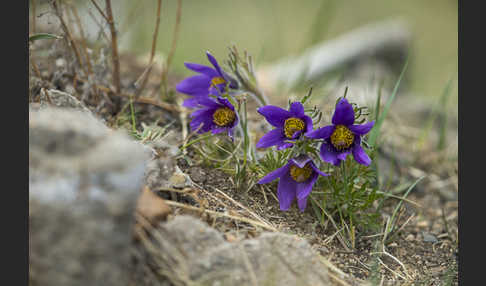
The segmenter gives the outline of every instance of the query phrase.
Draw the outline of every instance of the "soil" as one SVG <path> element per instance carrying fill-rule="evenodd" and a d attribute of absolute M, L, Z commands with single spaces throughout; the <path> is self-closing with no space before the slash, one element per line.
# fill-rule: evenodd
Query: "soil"
<path fill-rule="evenodd" d="M 172 214 L 189 213 L 198 216 L 225 234 L 227 240 L 239 240 L 256 236 L 273 228 L 283 232 L 295 234 L 307 239 L 315 249 L 335 267 L 331 269 L 335 285 L 361 285 L 366 281 L 374 281 L 378 285 L 458 285 L 457 263 L 458 255 L 457 162 L 444 162 L 431 156 L 428 151 L 426 156 L 413 156 L 419 159 L 397 164 L 398 176 L 414 180 L 423 173 L 429 175 L 407 197 L 415 203 L 404 202 L 398 226 L 405 225 L 393 240 L 386 245 L 386 251 L 392 256 L 372 254 L 378 251 L 377 245 L 382 237 L 378 234 L 358 234 L 354 248 L 345 245 L 336 234 L 337 229 L 331 224 L 320 225 L 309 207 L 302 213 L 294 206 L 287 212 L 280 211 L 276 193 L 276 183 L 271 187 L 272 193 L 257 185 L 247 192 L 236 192 L 231 176 L 220 170 L 202 165 L 191 165 L 179 158 L 178 165 L 182 171 L 190 176 L 196 187 L 178 196 L 163 196 L 182 203 L 226 214 L 217 218 L 204 212 L 175 207 Z M 53 88 L 71 93 L 88 106 L 95 114 L 104 119 L 114 128 L 123 128 L 123 124 L 114 120 L 124 105 L 128 104 L 128 97 L 116 95 L 110 83 L 110 68 L 100 63 L 95 79 L 100 87 L 98 96 L 92 93 L 90 84 L 79 76 L 70 62 L 72 55 L 61 42 L 58 47 L 50 48 L 37 44 L 35 50 L 54 49 L 46 58 L 36 52 L 34 57 L 42 76 L 41 80 L 32 70 L 30 76 L 30 103 L 38 102 L 41 88 Z M 151 99 L 150 103 L 134 103 L 137 121 L 137 130 L 141 131 L 141 122 L 147 124 L 156 123 L 162 127 L 172 122 L 170 128 L 180 132 L 182 127 L 177 102 L 169 101 L 162 108 L 159 104 L 159 85 L 160 71 L 153 71 L 142 96 Z M 133 84 L 146 69 L 132 55 L 123 55 L 122 60 L 122 90 L 133 90 Z M 384 221 L 391 214 L 398 201 L 389 198 L 382 214 Z M 181 78 L 177 76 L 170 76 L 168 85 L 171 90 Z M 405 155 L 412 151 L 405 147 L 400 150 Z M 270 228 L 259 227 L 253 222 L 260 222 Z M 279 102 L 283 99 L 271 98 L 271 102 Z M 378 256 L 384 264 L 376 264 Z M 262 124 L 256 113 L 253 117 Z M 59 59 L 66 59 L 63 66 Z M 392 180 L 391 184 L 396 184 L 398 180 Z M 375 279 L 377 273 L 382 274 Z"/>

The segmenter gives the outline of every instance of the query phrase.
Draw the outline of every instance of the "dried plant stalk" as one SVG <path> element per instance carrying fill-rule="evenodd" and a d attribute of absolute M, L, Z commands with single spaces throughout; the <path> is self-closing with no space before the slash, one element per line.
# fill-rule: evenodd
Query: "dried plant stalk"
<path fill-rule="evenodd" d="M 156 47 L 158 34 L 160 23 L 161 8 L 162 4 L 162 0 L 158 0 L 157 5 L 157 12 L 155 28 L 152 41 L 152 44 L 150 57 L 149 64 L 145 72 L 142 74 L 143 80 L 140 86 L 137 91 L 135 96 L 138 97 L 141 93 L 145 87 L 152 69 L 153 65 L 153 61 L 155 54 Z"/>
<path fill-rule="evenodd" d="M 59 19 L 63 30 L 66 35 L 69 42 L 74 52 L 75 56 L 76 59 L 81 68 L 84 69 L 83 63 L 81 60 L 81 58 L 78 47 L 72 37 L 72 35 L 62 16 L 62 13 L 57 3 L 57 0 L 50 2 L 52 6 L 54 9 L 55 13 Z M 87 74 L 86 70 L 85 73 Z"/>
<path fill-rule="evenodd" d="M 167 76 L 170 65 L 176 49 L 178 37 L 180 26 L 182 10 L 182 0 L 178 0 L 177 3 L 177 8 L 176 21 L 174 29 L 173 37 L 171 47 L 171 49 L 168 55 L 166 64 L 163 68 L 161 81 L 161 85 L 164 89 L 164 93 L 167 97 Z"/>
<path fill-rule="evenodd" d="M 116 94 L 119 95 L 121 91 L 120 84 L 120 72 L 119 59 L 117 41 L 117 35 L 111 7 L 111 0 L 106 0 L 106 18 L 110 28 L 111 38 L 112 53 L 113 73 L 112 75 L 113 79 L 113 86 L 114 84 Z M 97 3 L 94 0 L 93 3 Z"/>

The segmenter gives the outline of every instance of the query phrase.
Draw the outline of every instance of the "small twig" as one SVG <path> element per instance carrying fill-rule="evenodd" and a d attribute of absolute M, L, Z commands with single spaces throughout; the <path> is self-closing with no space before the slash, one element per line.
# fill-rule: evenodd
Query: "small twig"
<path fill-rule="evenodd" d="M 409 275 L 407 270 L 404 264 L 394 256 L 385 251 L 381 252 L 371 252 L 370 255 L 378 254 L 382 254 L 386 255 L 391 258 L 396 262 L 403 268 L 404 272 L 405 275 L 410 279 L 412 279 L 413 278 Z M 406 277 L 405 280 L 407 280 Z M 378 259 L 380 260 L 379 257 Z M 403 278 L 402 275 L 401 277 Z"/>
<path fill-rule="evenodd" d="M 270 225 L 269 223 L 264 220 L 256 214 L 243 205 L 236 201 L 226 194 L 220 190 L 214 187 L 212 188 L 222 195 L 227 199 L 233 203 L 246 211 L 250 214 L 256 219 L 265 224 Z"/>
<path fill-rule="evenodd" d="M 108 22 L 109 22 L 109 18 L 107 17 L 103 11 L 99 6 L 95 0 L 91 0 L 91 1 L 98 11 L 103 18 Z"/>
<path fill-rule="evenodd" d="M 30 50 L 29 52 L 29 56 L 30 62 L 34 71 L 39 78 L 42 79 L 42 76 L 36 63 L 33 57 L 32 56 Z"/>
<path fill-rule="evenodd" d="M 106 19 L 109 25 L 111 34 L 112 57 L 113 67 L 113 82 L 115 89 L 116 95 L 120 95 L 121 91 L 120 84 L 120 70 L 118 50 L 117 41 L 117 35 L 111 7 L 111 0 L 105 0 L 106 4 L 107 17 Z M 93 1 L 93 3 L 97 3 Z"/>
<path fill-rule="evenodd" d="M 187 113 L 186 109 L 182 109 L 180 113 L 179 112 L 179 117 L 181 122 L 182 128 L 182 138 L 187 138 L 188 134 L 187 119 Z M 188 152 L 186 148 L 185 147 L 182 151 L 183 155 L 187 155 L 187 151 Z M 178 101 L 177 99 L 178 106 L 181 106 L 182 99 L 178 98 Z"/>
<path fill-rule="evenodd" d="M 164 91 L 164 95 L 167 96 L 167 79 L 168 73 L 175 51 L 177 44 L 178 37 L 181 19 L 182 7 L 182 0 L 178 0 L 177 3 L 177 8 L 176 21 L 174 29 L 172 42 L 171 46 L 171 50 L 169 52 L 165 66 L 163 67 L 161 81 L 161 88 L 163 85 Z"/>
<path fill-rule="evenodd" d="M 86 40 L 86 38 L 81 20 L 78 13 L 77 14 L 77 9 L 75 5 L 70 5 L 71 11 L 74 17 L 78 27 L 81 38 L 81 45 L 83 49 L 85 56 L 87 68 L 90 75 L 92 75 L 93 71 L 90 58 L 88 51 Z"/>
<path fill-rule="evenodd" d="M 150 104 L 156 106 L 160 107 L 167 110 L 177 113 L 180 113 L 181 111 L 179 107 L 175 105 L 166 103 L 164 102 L 158 102 L 155 100 L 151 98 L 145 97 L 139 97 L 139 98 L 135 100 L 135 102 L 140 103 Z"/>
<path fill-rule="evenodd" d="M 31 28 L 32 30 L 32 34 L 35 34 L 36 32 L 36 3 L 35 5 L 36 0 L 31 0 L 32 12 L 32 24 Z"/>
<path fill-rule="evenodd" d="M 244 248 L 240 243 L 238 246 L 239 250 L 240 249 L 244 263 L 248 271 L 249 275 L 251 281 L 254 286 L 258 286 L 257 278 L 253 267 L 251 264 L 247 254 Z"/>
<path fill-rule="evenodd" d="M 158 33 L 160 24 L 160 19 L 162 0 L 158 0 L 157 7 L 157 14 L 155 28 L 152 40 L 152 45 L 150 57 L 149 64 L 146 70 L 142 75 L 143 76 L 143 80 L 140 86 L 136 92 L 135 97 L 138 97 L 141 93 L 145 87 L 147 82 L 153 66 L 155 53 L 157 42 Z"/>
<path fill-rule="evenodd" d="M 88 9 L 88 13 L 90 17 L 91 17 L 93 21 L 99 28 L 99 30 L 98 34 L 97 39 L 100 39 L 100 35 L 102 35 L 106 41 L 109 41 L 109 39 L 106 33 L 105 33 L 103 25 L 97 20 L 96 15 L 95 17 L 90 9 Z"/>
<path fill-rule="evenodd" d="M 69 41 L 74 52 L 77 61 L 79 65 L 82 69 L 84 69 L 84 65 L 82 63 L 80 54 L 76 44 L 72 37 L 71 33 L 66 24 L 62 16 L 62 13 L 59 8 L 57 2 L 57 0 L 53 0 L 55 1 L 50 2 L 54 9 L 56 14 L 60 21 L 62 29 L 66 33 L 67 37 L 66 39 Z"/>
<path fill-rule="evenodd" d="M 82 46 L 85 57 L 88 75 L 88 83 L 94 76 L 93 69 L 91 63 L 91 59 L 89 54 L 87 45 L 86 41 L 86 37 L 82 26 L 83 26 L 80 18 L 77 12 L 77 9 L 75 5 L 70 5 L 71 11 L 76 21 L 79 31 L 81 38 L 81 46 Z M 96 87 L 96 84 L 92 84 L 90 83 L 90 86 L 94 95 L 98 98 L 98 91 Z"/>
<path fill-rule="evenodd" d="M 167 204 L 171 206 L 179 207 L 191 210 L 207 213 L 211 215 L 213 215 L 217 217 L 224 217 L 235 220 L 244 222 L 249 224 L 252 225 L 258 226 L 268 230 L 276 232 L 278 230 L 270 226 L 266 225 L 254 220 L 243 217 L 239 217 L 223 213 L 205 209 L 188 205 L 180 203 L 173 201 L 166 201 Z"/>

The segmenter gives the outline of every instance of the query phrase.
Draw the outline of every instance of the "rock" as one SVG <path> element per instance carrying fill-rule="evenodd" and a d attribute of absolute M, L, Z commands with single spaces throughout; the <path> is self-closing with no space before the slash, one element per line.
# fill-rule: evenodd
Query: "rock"
<path fill-rule="evenodd" d="M 425 242 L 430 242 L 434 243 L 438 242 L 438 239 L 434 235 L 427 232 L 422 232 L 423 240 Z"/>
<path fill-rule="evenodd" d="M 413 234 L 409 234 L 405 239 L 405 240 L 410 242 L 414 240 L 415 240 L 415 236 Z"/>
<path fill-rule="evenodd" d="M 132 237 L 131 233 L 136 200 L 141 188 L 146 162 L 150 156 L 150 151 L 120 131 L 111 131 L 91 114 L 77 110 L 46 107 L 39 110 L 29 112 L 29 260 L 30 284 L 35 285 L 126 285 L 128 280 L 128 271 Z"/>
<path fill-rule="evenodd" d="M 73 108 L 90 113 L 90 111 L 85 105 L 85 104 L 80 101 L 72 95 L 68 93 L 61 91 L 53 89 L 41 89 L 40 94 L 40 99 L 41 107 L 51 106 L 60 107 L 64 107 Z"/>
<path fill-rule="evenodd" d="M 305 240 L 298 237 L 280 233 L 265 233 L 257 238 L 233 242 L 226 242 L 222 234 L 193 217 L 181 215 L 166 223 L 160 224 L 158 228 L 152 232 L 152 239 L 144 244 L 140 251 L 147 253 L 144 257 L 149 261 L 138 261 L 139 268 L 144 264 L 151 265 L 151 269 L 157 269 L 157 273 L 151 273 L 152 277 L 157 277 L 159 283 L 171 283 L 175 285 L 330 285 L 326 266 L 320 261 L 319 257 Z"/>
<path fill-rule="evenodd" d="M 192 186 L 192 182 L 190 177 L 186 174 L 182 172 L 178 166 L 176 166 L 175 171 L 170 178 L 169 181 L 172 187 L 175 188 L 182 189 L 186 187 L 190 187 Z"/>
<path fill-rule="evenodd" d="M 153 192 L 146 186 L 143 189 L 142 193 L 137 202 L 137 207 L 136 209 L 138 214 L 142 215 L 147 220 L 154 224 L 162 220 L 165 220 L 167 216 L 171 211 L 171 208 L 167 205 L 163 199 L 158 196 Z"/>

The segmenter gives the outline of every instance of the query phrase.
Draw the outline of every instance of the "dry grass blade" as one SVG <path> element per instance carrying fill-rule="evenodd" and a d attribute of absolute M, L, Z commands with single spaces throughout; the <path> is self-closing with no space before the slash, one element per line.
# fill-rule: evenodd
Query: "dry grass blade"
<path fill-rule="evenodd" d="M 31 0 L 32 14 L 31 33 L 34 34 L 35 34 L 36 30 L 36 0 Z"/>
<path fill-rule="evenodd" d="M 246 207 L 240 203 L 236 201 L 226 194 L 220 190 L 214 187 L 212 188 L 215 190 L 227 199 L 233 203 L 246 211 L 256 219 L 263 223 L 269 225 L 270 227 L 270 223 L 266 221 L 256 214 Z"/>
<path fill-rule="evenodd" d="M 84 67 L 77 45 L 73 39 L 72 35 L 62 15 L 62 11 L 60 9 L 58 5 L 57 0 L 50 2 L 52 7 L 54 8 L 54 11 L 57 17 L 58 17 L 61 24 L 61 27 L 66 35 L 65 39 L 67 39 L 68 43 L 68 45 L 70 45 L 74 52 L 75 57 L 79 65 L 85 72 L 86 76 L 88 74 L 86 70 L 84 70 Z"/>
<path fill-rule="evenodd" d="M 249 274 L 250 278 L 251 281 L 254 286 L 258 286 L 258 283 L 256 275 L 252 265 L 251 264 L 247 254 L 243 246 L 239 245 L 238 246 L 242 254 L 242 257 Z"/>
<path fill-rule="evenodd" d="M 169 52 L 165 66 L 163 67 L 161 81 L 161 87 L 163 87 L 165 96 L 167 96 L 167 75 L 176 49 L 179 32 L 181 19 L 182 9 L 182 0 L 178 0 L 177 3 L 177 8 L 176 21 L 174 29 L 172 42 L 170 51 Z"/>
<path fill-rule="evenodd" d="M 100 7 L 95 0 L 91 0 L 91 1 L 102 17 L 108 22 L 109 22 L 109 19 Z"/>
<path fill-rule="evenodd" d="M 201 208 L 188 205 L 172 201 L 166 201 L 167 204 L 171 206 L 178 207 L 195 211 L 197 211 L 209 214 L 218 217 L 223 217 L 243 222 L 247 223 L 254 226 L 258 226 L 265 229 L 275 232 L 279 231 L 278 230 L 272 227 L 257 221 L 243 217 L 239 216 L 229 215 L 224 213 L 208 210 Z"/>
<path fill-rule="evenodd" d="M 181 112 L 180 108 L 178 106 L 171 104 L 170 104 L 163 102 L 159 102 L 151 98 L 145 97 L 139 97 L 139 98 L 135 100 L 135 102 L 140 103 L 150 104 L 156 106 L 160 107 L 169 111 L 177 113 Z"/>
<path fill-rule="evenodd" d="M 86 41 L 86 38 L 83 27 L 82 22 L 77 11 L 77 9 L 75 5 L 70 4 L 70 10 L 72 13 L 75 19 L 81 38 L 81 46 L 82 46 L 85 57 L 87 67 L 89 75 L 93 75 L 93 71 L 90 58 Z"/>
<path fill-rule="evenodd" d="M 138 97 L 141 93 L 145 87 L 152 69 L 154 63 L 153 61 L 155 54 L 156 47 L 158 34 L 160 23 L 161 8 L 162 4 L 162 0 L 158 0 L 157 5 L 157 14 L 155 28 L 152 40 L 151 54 L 150 55 L 149 64 L 147 68 L 144 72 L 141 77 L 143 80 L 137 91 L 135 96 Z"/>

